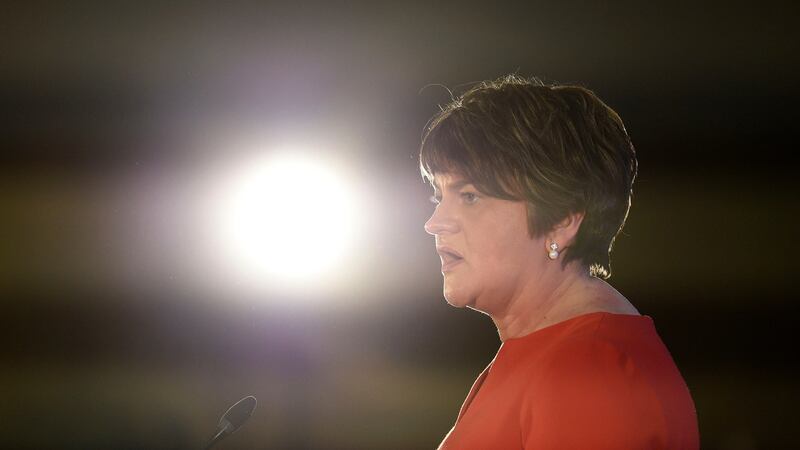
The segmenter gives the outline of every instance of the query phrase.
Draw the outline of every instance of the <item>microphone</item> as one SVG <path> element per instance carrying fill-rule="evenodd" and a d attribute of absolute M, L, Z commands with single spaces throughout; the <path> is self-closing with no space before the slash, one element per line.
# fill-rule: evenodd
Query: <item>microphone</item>
<path fill-rule="evenodd" d="M 257 399 L 253 396 L 247 396 L 238 401 L 229 408 L 221 418 L 218 424 L 218 429 L 216 434 L 208 443 L 204 448 L 205 450 L 209 449 L 217 443 L 240 428 L 252 415 L 257 405 Z"/>

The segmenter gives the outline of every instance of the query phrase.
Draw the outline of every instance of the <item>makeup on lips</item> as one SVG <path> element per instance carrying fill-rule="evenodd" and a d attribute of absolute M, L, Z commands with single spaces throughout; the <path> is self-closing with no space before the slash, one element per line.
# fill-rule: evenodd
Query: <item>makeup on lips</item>
<path fill-rule="evenodd" d="M 442 272 L 446 272 L 450 270 L 459 264 L 465 260 L 461 255 L 461 254 L 451 248 L 444 246 L 437 247 L 437 252 L 440 257 L 442 265 Z"/>

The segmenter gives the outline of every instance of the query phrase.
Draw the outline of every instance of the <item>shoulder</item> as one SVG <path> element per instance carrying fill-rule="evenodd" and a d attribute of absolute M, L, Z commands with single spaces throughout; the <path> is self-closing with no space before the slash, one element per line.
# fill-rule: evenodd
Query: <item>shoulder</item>
<path fill-rule="evenodd" d="M 572 440 L 577 447 L 606 448 L 632 448 L 653 447 L 644 443 L 663 435 L 666 427 L 659 376 L 653 369 L 650 340 L 660 341 L 656 333 L 648 331 L 648 317 L 601 315 L 600 320 L 590 326 L 585 326 L 554 344 L 540 361 L 539 370 L 530 378 L 523 421 L 531 425 L 529 436 L 539 445 Z M 579 437 L 574 430 L 582 430 Z M 678 383 L 683 383 L 678 373 Z"/>
<path fill-rule="evenodd" d="M 554 389 L 568 384 L 571 390 L 577 390 L 601 387 L 606 392 L 613 388 L 626 389 L 645 389 L 649 376 L 657 362 L 665 360 L 670 364 L 674 364 L 655 330 L 651 318 L 644 316 L 601 313 L 592 315 L 593 319 L 569 331 L 555 341 L 541 360 L 537 380 Z"/>
<path fill-rule="evenodd" d="M 647 357 L 640 349 L 641 345 L 651 338 L 641 324 L 644 318 L 636 316 L 618 316 L 609 320 L 610 314 L 599 314 L 597 320 L 576 329 L 554 342 L 542 359 L 538 379 L 544 383 L 559 385 L 569 382 L 573 389 L 586 384 L 608 386 L 607 382 L 621 378 L 628 379 L 640 375 L 637 366 L 638 360 Z M 617 322 L 610 325 L 608 321 Z"/>

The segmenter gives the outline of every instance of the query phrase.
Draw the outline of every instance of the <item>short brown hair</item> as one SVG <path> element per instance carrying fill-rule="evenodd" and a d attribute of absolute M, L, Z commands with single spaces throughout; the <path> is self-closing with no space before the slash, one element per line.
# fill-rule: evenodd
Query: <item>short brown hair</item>
<path fill-rule="evenodd" d="M 637 171 L 637 161 L 634 148 L 619 115 L 587 88 L 569 85 L 547 85 L 538 80 L 510 75 L 499 79 L 480 83 L 455 99 L 432 118 L 425 130 L 420 151 L 420 166 L 423 177 L 431 183 L 437 173 L 458 173 L 471 181 L 478 190 L 495 197 L 528 202 L 528 233 L 534 238 L 548 232 L 570 213 L 583 212 L 584 218 L 573 243 L 565 251 L 562 266 L 576 259 L 594 275 L 606 279 L 611 275 L 610 256 L 615 238 L 624 225 L 629 210 L 633 184 Z"/>

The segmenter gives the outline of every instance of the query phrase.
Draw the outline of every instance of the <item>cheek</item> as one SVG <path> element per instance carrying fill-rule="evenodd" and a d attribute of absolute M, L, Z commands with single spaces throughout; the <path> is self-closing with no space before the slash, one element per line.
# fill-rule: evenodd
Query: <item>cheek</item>
<path fill-rule="evenodd" d="M 487 260 L 496 266 L 506 266 L 511 265 L 516 266 L 527 261 L 534 249 L 535 243 L 527 234 L 527 229 L 523 230 L 518 227 L 511 227 L 507 226 L 495 228 L 498 232 L 488 235 L 484 243 L 482 252 Z"/>
<path fill-rule="evenodd" d="M 481 272 L 495 272 L 499 270 L 509 270 L 527 264 L 536 243 L 528 234 L 528 219 L 526 206 L 521 203 L 503 202 L 498 200 L 491 207 L 480 211 L 480 213 L 466 220 L 463 229 L 467 246 L 471 254 L 474 264 L 481 267 Z"/>

